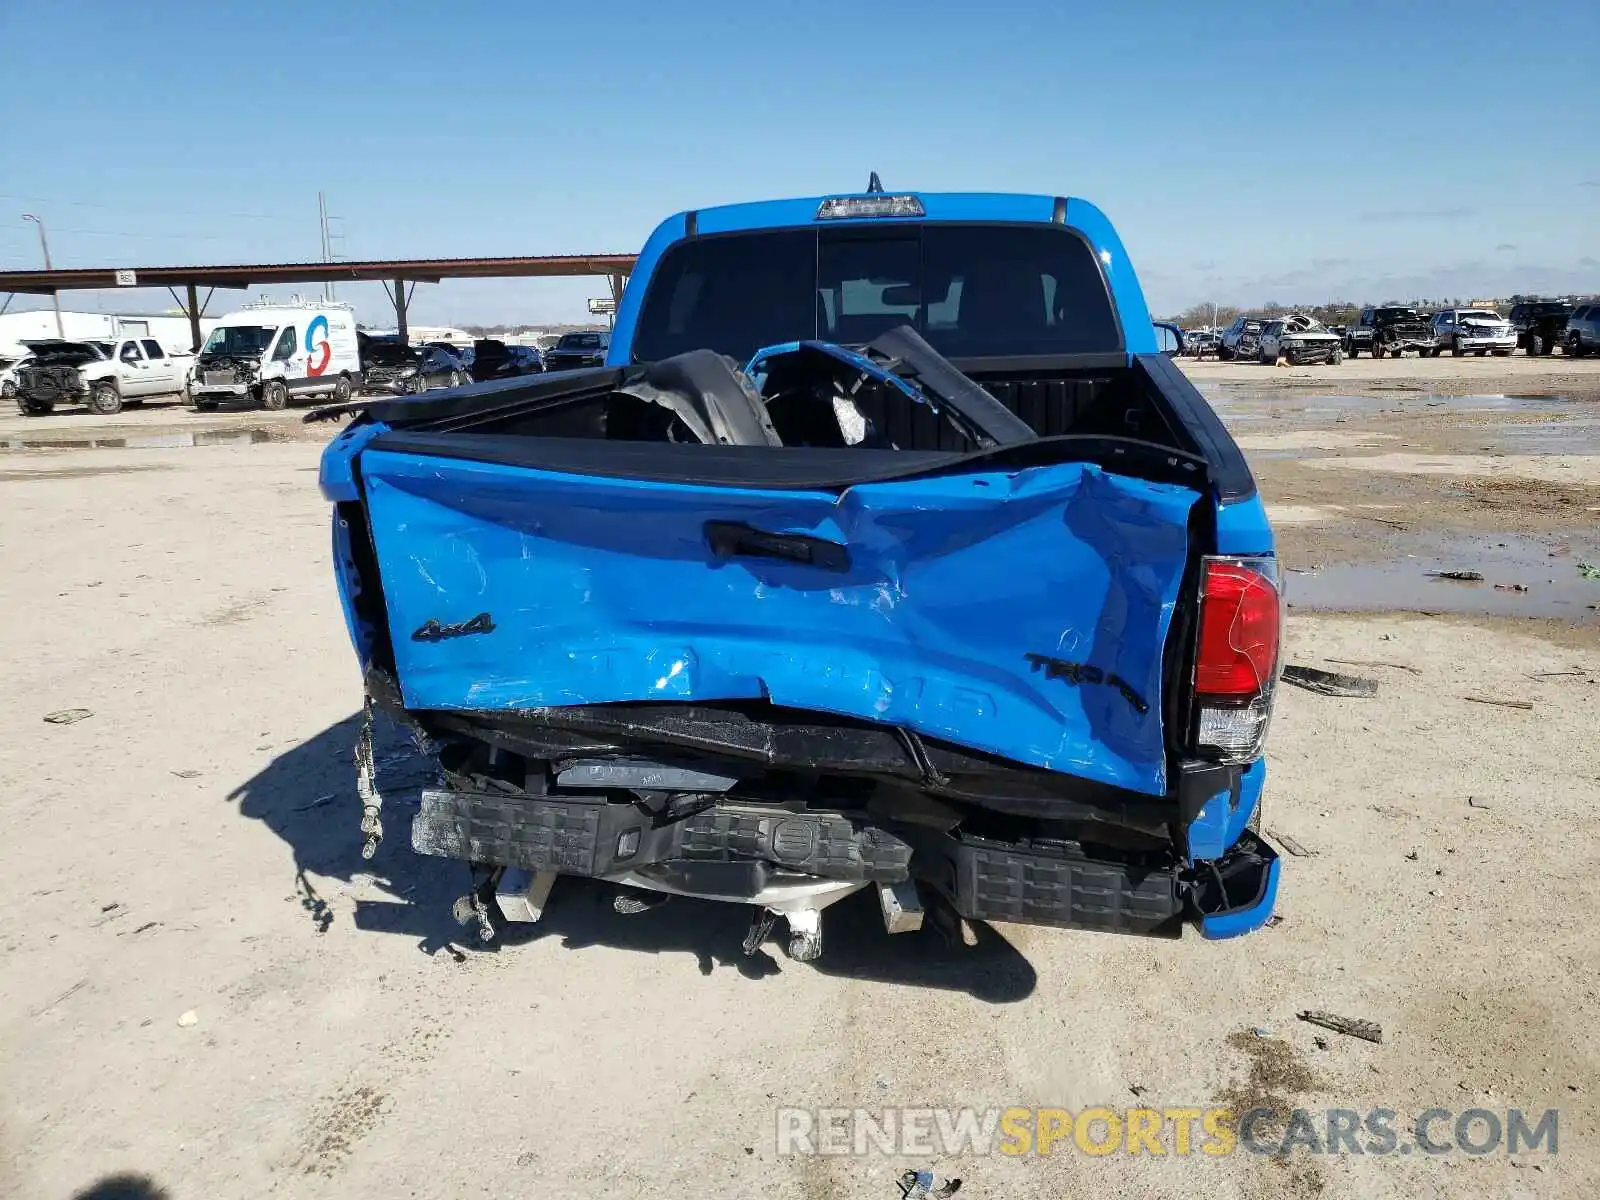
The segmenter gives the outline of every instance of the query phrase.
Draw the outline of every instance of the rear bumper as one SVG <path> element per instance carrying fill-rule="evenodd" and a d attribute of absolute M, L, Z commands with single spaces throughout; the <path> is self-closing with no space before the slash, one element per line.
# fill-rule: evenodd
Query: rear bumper
<path fill-rule="evenodd" d="M 661 873 L 676 891 L 720 899 L 752 898 L 781 881 L 803 877 L 847 883 L 895 883 L 909 878 L 938 893 L 964 918 L 1168 937 L 1180 936 L 1184 923 L 1195 923 L 1206 938 L 1224 938 L 1251 932 L 1269 920 L 1275 900 L 1280 863 L 1270 848 L 1246 831 L 1222 857 L 1189 870 L 1175 860 L 1149 855 L 1115 859 L 1091 855 L 1074 845 L 1015 844 L 907 826 L 867 825 L 842 813 L 783 809 L 728 800 L 665 825 L 633 804 L 607 802 L 603 797 L 527 796 L 440 788 L 425 790 L 412 830 L 413 849 L 428 855 L 592 878 L 618 878 L 642 869 Z"/>

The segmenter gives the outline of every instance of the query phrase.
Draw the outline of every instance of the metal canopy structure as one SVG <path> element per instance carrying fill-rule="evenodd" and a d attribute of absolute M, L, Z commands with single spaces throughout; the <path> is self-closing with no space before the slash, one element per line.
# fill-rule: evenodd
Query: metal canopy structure
<path fill-rule="evenodd" d="M 83 268 L 0 272 L 0 293 L 52 295 L 69 290 L 107 290 L 126 287 L 166 287 L 190 321 L 193 350 L 200 346 L 199 322 L 215 288 L 244 290 L 255 285 L 362 281 L 381 282 L 394 305 L 400 340 L 407 340 L 408 283 L 435 283 L 454 278 L 559 277 L 602 276 L 608 278 L 613 300 L 618 300 L 637 256 L 626 254 L 519 257 L 386 260 L 272 264 L 129 268 Z M 200 286 L 209 289 L 203 302 L 196 295 Z M 186 295 L 181 299 L 176 289 L 182 286 Z"/>

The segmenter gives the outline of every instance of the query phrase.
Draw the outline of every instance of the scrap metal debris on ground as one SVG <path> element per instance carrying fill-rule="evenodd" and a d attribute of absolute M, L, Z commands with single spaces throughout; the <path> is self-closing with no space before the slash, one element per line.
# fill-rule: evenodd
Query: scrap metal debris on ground
<path fill-rule="evenodd" d="M 55 711 L 47 714 L 43 718 L 44 722 L 62 725 L 70 725 L 83 720 L 93 715 L 92 710 L 80 708 Z"/>
<path fill-rule="evenodd" d="M 1413 666 L 1396 662 L 1381 660 L 1348 660 L 1336 658 L 1328 658 L 1324 661 L 1336 664 L 1370 667 L 1381 667 L 1402 670 L 1414 674 L 1421 674 L 1420 670 Z"/>
<path fill-rule="evenodd" d="M 1362 1019 L 1350 1018 L 1319 1010 L 1302 1010 L 1297 1015 L 1300 1020 L 1340 1033 L 1359 1038 L 1374 1043 L 1381 1044 L 1383 1039 L 1381 1027 L 1375 1022 Z"/>
<path fill-rule="evenodd" d="M 1317 852 L 1300 843 L 1293 837 L 1270 828 L 1267 834 L 1292 856 L 1302 857 L 1316 856 Z"/>
<path fill-rule="evenodd" d="M 907 1170 L 902 1174 L 897 1184 L 905 1200 L 946 1200 L 960 1190 L 963 1182 L 958 1178 L 952 1178 L 935 1187 L 936 1179 L 932 1171 Z"/>
<path fill-rule="evenodd" d="M 1519 700 L 1510 700 L 1474 695 L 1464 695 L 1463 699 L 1468 701 L 1487 705 L 1524 710 L 1532 710 L 1534 706 L 1532 702 Z"/>
<path fill-rule="evenodd" d="M 1290 665 L 1283 668 L 1282 677 L 1284 682 L 1329 696 L 1367 698 L 1377 695 L 1378 686 L 1375 680 L 1302 666 Z"/>

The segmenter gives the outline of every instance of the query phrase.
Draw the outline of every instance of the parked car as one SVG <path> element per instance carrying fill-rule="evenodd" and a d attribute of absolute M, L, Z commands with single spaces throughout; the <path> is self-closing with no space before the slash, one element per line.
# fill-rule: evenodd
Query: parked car
<path fill-rule="evenodd" d="M 1567 330 L 1567 322 L 1574 310 L 1572 304 L 1565 300 L 1554 299 L 1518 303 L 1512 307 L 1509 320 L 1516 332 L 1518 347 L 1524 349 L 1529 356 L 1548 355 L 1555 347 L 1564 343 Z"/>
<path fill-rule="evenodd" d="M 534 346 L 520 344 L 507 346 L 508 353 L 521 369 L 521 374 L 533 374 L 543 372 L 545 368 L 542 353 Z"/>
<path fill-rule="evenodd" d="M 459 345 L 453 342 L 441 341 L 430 341 L 421 343 L 422 346 L 436 348 L 454 356 L 465 365 L 466 361 L 465 355 L 470 350 L 470 346 Z"/>
<path fill-rule="evenodd" d="M 62 405 L 80 404 L 104 416 L 159 396 L 181 396 L 189 383 L 194 354 L 165 347 L 154 337 L 126 337 L 108 341 L 30 340 L 23 343 L 30 351 L 29 357 L 17 365 L 15 394 L 20 411 L 27 415 L 45 415 Z"/>
<path fill-rule="evenodd" d="M 539 373 L 545 369 L 536 351 L 520 346 L 511 346 L 497 339 L 478 339 L 474 344 L 473 351 L 472 376 L 475 381 L 482 382 L 487 380 L 508 378 Z"/>
<path fill-rule="evenodd" d="M 436 344 L 416 346 L 401 345 L 398 341 L 374 340 L 366 346 L 364 353 L 362 391 L 369 394 L 420 394 L 431 389 L 457 387 L 471 381 L 471 375 L 452 350 Z"/>
<path fill-rule="evenodd" d="M 601 365 L 605 360 L 610 342 L 610 334 L 604 331 L 584 331 L 564 334 L 544 357 L 545 370 L 556 371 Z"/>
<path fill-rule="evenodd" d="M 885 195 L 880 192 L 703 209 L 701 238 L 681 213 L 660 224 L 639 254 L 604 368 L 507 381 L 490 410 L 455 396 L 372 402 L 325 448 L 319 480 L 332 511 L 333 569 L 368 699 L 355 750 L 366 857 L 385 834 L 370 718 L 375 708 L 417 732 L 442 769 L 402 826 L 410 848 L 468 865 L 472 880 L 454 912 L 491 940 L 501 919 L 536 921 L 560 875 L 594 879 L 622 914 L 644 913 L 674 894 L 748 905 L 747 953 L 757 953 L 781 915 L 794 959 L 823 953 L 823 909 L 863 888 L 875 893 L 889 933 L 959 918 L 1169 936 L 1193 922 L 1208 939 L 1245 934 L 1269 920 L 1281 865 L 1259 830 L 1266 739 L 1279 676 L 1282 593 L 1267 512 L 1240 447 L 1144 322 L 1122 323 L 1147 306 L 1113 225 L 1086 200 L 1014 195 Z M 916 297 L 950 297 L 932 318 Z"/>
<path fill-rule="evenodd" d="M 1185 331 L 1185 353 L 1198 360 L 1208 355 L 1217 356 L 1221 341 L 1221 336 L 1217 331 L 1209 329 Z"/>
<path fill-rule="evenodd" d="M 1324 328 L 1314 319 L 1299 312 L 1268 321 L 1264 326 L 1258 340 L 1258 357 L 1262 364 L 1274 364 L 1281 358 L 1291 366 L 1324 364 L 1339 365 L 1343 360 L 1343 350 L 1340 338 Z"/>
<path fill-rule="evenodd" d="M 1259 337 L 1265 321 L 1261 318 L 1240 316 L 1222 333 L 1218 350 L 1218 358 L 1222 361 L 1230 361 L 1236 358 L 1256 358 L 1259 353 Z"/>
<path fill-rule="evenodd" d="M 1375 358 L 1382 358 L 1387 354 L 1398 358 L 1410 349 L 1421 355 L 1431 355 L 1434 348 L 1434 329 L 1413 306 L 1380 306 L 1363 309 L 1356 323 L 1345 334 L 1345 352 L 1354 359 L 1365 349 Z"/>
<path fill-rule="evenodd" d="M 1516 347 L 1517 335 L 1512 325 L 1492 309 L 1445 309 L 1435 314 L 1431 321 L 1434 337 L 1433 356 L 1437 357 L 1447 348 L 1457 357 L 1472 353 L 1480 357 L 1490 353 L 1499 356 L 1509 356 Z"/>
<path fill-rule="evenodd" d="M 17 393 L 17 372 L 31 357 L 30 353 L 24 352 L 20 357 L 0 357 L 0 399 L 14 399 Z"/>
<path fill-rule="evenodd" d="M 1575 357 L 1583 357 L 1591 353 L 1600 353 L 1600 302 L 1587 302 L 1576 307 L 1567 321 L 1564 343 L 1565 352 Z"/>

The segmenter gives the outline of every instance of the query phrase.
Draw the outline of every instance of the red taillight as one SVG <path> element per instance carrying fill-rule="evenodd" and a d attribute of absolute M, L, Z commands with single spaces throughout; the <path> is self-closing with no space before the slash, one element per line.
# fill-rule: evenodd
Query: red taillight
<path fill-rule="evenodd" d="M 1269 689 L 1276 669 L 1280 642 L 1280 597 L 1269 566 L 1236 560 L 1214 559 L 1205 561 L 1202 579 L 1195 692 L 1206 699 L 1234 699 L 1243 703 Z"/>
<path fill-rule="evenodd" d="M 1269 557 L 1209 558 L 1203 559 L 1199 604 L 1199 627 L 1194 681 L 1196 750 L 1223 762 L 1247 763 L 1259 756 L 1272 710 L 1280 652 L 1281 614 L 1276 561 Z"/>

